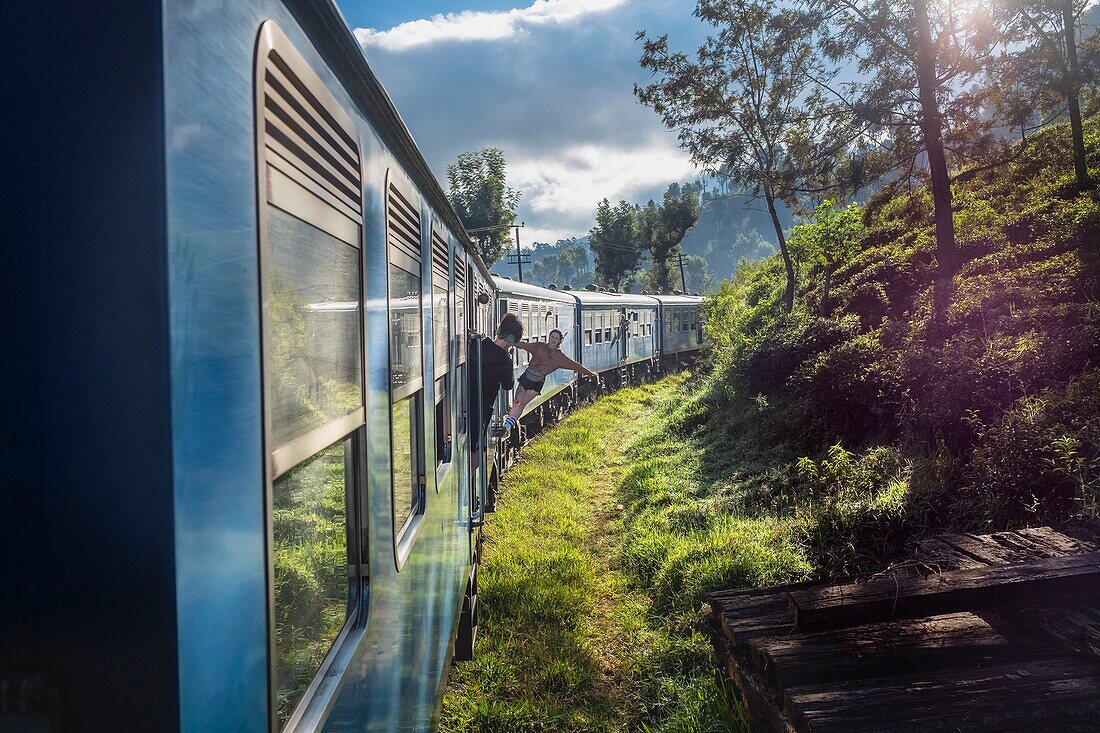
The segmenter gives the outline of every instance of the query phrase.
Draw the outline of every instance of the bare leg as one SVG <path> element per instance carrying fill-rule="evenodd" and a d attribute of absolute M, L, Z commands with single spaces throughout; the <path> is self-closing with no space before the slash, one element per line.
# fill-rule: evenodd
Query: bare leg
<path fill-rule="evenodd" d="M 523 389 L 517 395 L 513 405 L 509 413 L 510 416 L 518 420 L 526 406 L 532 399 L 539 394 L 533 390 Z"/>

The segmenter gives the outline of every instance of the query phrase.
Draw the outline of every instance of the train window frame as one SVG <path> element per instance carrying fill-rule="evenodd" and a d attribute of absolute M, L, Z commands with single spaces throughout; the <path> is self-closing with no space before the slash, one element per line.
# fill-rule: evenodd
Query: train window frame
<path fill-rule="evenodd" d="M 425 362 L 424 305 L 424 217 L 419 205 L 419 198 L 396 169 L 388 168 L 385 177 L 385 212 L 384 216 L 386 252 L 387 363 L 389 378 L 390 495 L 392 532 L 395 566 L 398 571 L 402 570 L 410 554 L 427 509 L 427 474 L 425 445 L 427 432 L 426 386 L 428 369 Z M 419 357 L 420 379 L 410 381 L 395 390 L 392 382 L 393 352 L 391 271 L 394 267 L 418 279 L 418 334 L 420 342 Z M 416 477 L 410 514 L 398 520 L 396 473 L 394 469 L 395 446 L 395 406 L 406 401 L 410 401 L 410 474 Z M 391 238 L 391 192 L 398 194 L 401 201 L 415 216 L 419 235 L 415 249 L 420 259 L 411 256 L 412 240 L 405 241 L 406 251 L 394 246 L 397 238 Z M 420 274 L 411 272 L 414 267 Z M 426 287 L 431 291 L 430 281 Z"/>
<path fill-rule="evenodd" d="M 594 344 L 603 344 L 603 311 L 593 313 L 593 320 L 595 336 Z"/>
<path fill-rule="evenodd" d="M 291 733 L 321 728 L 334 702 L 340 679 L 330 673 L 348 663 L 365 626 L 364 603 L 370 578 L 366 500 L 367 388 L 364 321 L 363 234 L 363 145 L 355 123 L 303 55 L 275 21 L 266 20 L 259 26 L 253 57 L 254 130 L 257 219 L 257 257 L 260 300 L 259 317 L 265 540 L 265 584 L 266 588 L 268 728 L 272 733 Z M 277 438 L 274 431 L 276 367 L 272 351 L 271 273 L 276 266 L 270 223 L 275 209 L 304 227 L 334 239 L 336 252 L 342 243 L 354 253 L 356 344 L 353 355 L 358 367 L 358 405 L 343 415 L 326 416 L 319 425 L 300 425 L 294 434 Z M 344 526 L 347 580 L 344 602 L 344 619 L 307 684 L 290 705 L 285 720 L 280 720 L 275 547 L 278 539 L 275 525 L 276 483 L 338 445 L 343 452 Z M 321 240 L 305 239 L 283 243 L 306 247 Z"/>
<path fill-rule="evenodd" d="M 451 268 L 452 256 L 451 238 L 438 219 L 431 217 L 431 230 L 432 282 L 431 282 L 434 401 L 432 432 L 435 446 L 435 489 L 438 493 L 452 463 L 454 446 L 453 385 L 453 376 L 456 369 L 452 352 L 453 337 Z M 437 335 L 436 330 L 442 324 L 443 332 Z"/>
<path fill-rule="evenodd" d="M 615 320 L 615 316 L 614 311 L 604 311 L 602 321 L 604 328 L 604 337 L 605 343 L 609 343 L 613 341 L 613 323 Z"/>
<path fill-rule="evenodd" d="M 584 346 L 589 347 L 593 345 L 593 314 L 587 310 L 582 313 L 582 324 L 584 335 Z"/>

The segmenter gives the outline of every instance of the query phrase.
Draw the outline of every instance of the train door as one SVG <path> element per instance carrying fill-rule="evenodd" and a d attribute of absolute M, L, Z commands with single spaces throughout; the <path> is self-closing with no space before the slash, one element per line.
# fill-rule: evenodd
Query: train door
<path fill-rule="evenodd" d="M 619 350 L 618 357 L 620 362 L 626 361 L 629 355 L 630 327 L 630 323 L 628 313 L 626 308 L 621 308 L 619 314 L 617 327 L 619 335 Z"/>

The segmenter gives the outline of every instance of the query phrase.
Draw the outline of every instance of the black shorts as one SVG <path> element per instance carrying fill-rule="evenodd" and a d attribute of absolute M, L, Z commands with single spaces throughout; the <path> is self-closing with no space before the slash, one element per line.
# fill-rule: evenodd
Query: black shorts
<path fill-rule="evenodd" d="M 545 384 L 545 378 L 538 381 L 533 381 L 528 378 L 526 370 L 519 378 L 518 381 L 519 386 L 523 389 L 533 391 L 540 394 Z"/>

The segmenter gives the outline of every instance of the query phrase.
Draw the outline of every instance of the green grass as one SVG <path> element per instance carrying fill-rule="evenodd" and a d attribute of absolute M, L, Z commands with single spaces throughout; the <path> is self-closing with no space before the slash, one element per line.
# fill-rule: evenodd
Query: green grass
<path fill-rule="evenodd" d="M 672 590 L 667 576 L 647 573 L 638 548 L 653 547 L 655 556 L 677 555 L 683 571 L 695 564 L 701 569 L 729 550 L 733 529 L 699 548 L 699 557 L 692 560 L 675 527 L 651 523 L 636 511 L 641 481 L 663 497 L 687 468 L 663 470 L 646 439 L 662 430 L 668 406 L 680 392 L 682 377 L 673 377 L 653 385 L 622 390 L 582 409 L 526 447 L 523 461 L 506 475 L 498 508 L 486 529 L 485 552 L 479 578 L 479 602 L 483 604 L 475 662 L 456 665 L 443 703 L 443 731 L 675 731 L 703 733 L 746 729 L 720 681 L 698 614 L 685 613 L 681 593 Z M 770 537 L 768 528 L 747 528 L 742 537 L 746 564 L 760 563 L 762 569 L 747 574 L 763 578 L 779 572 L 768 550 L 751 549 L 758 535 Z M 708 577 L 726 576 L 712 570 Z"/>

